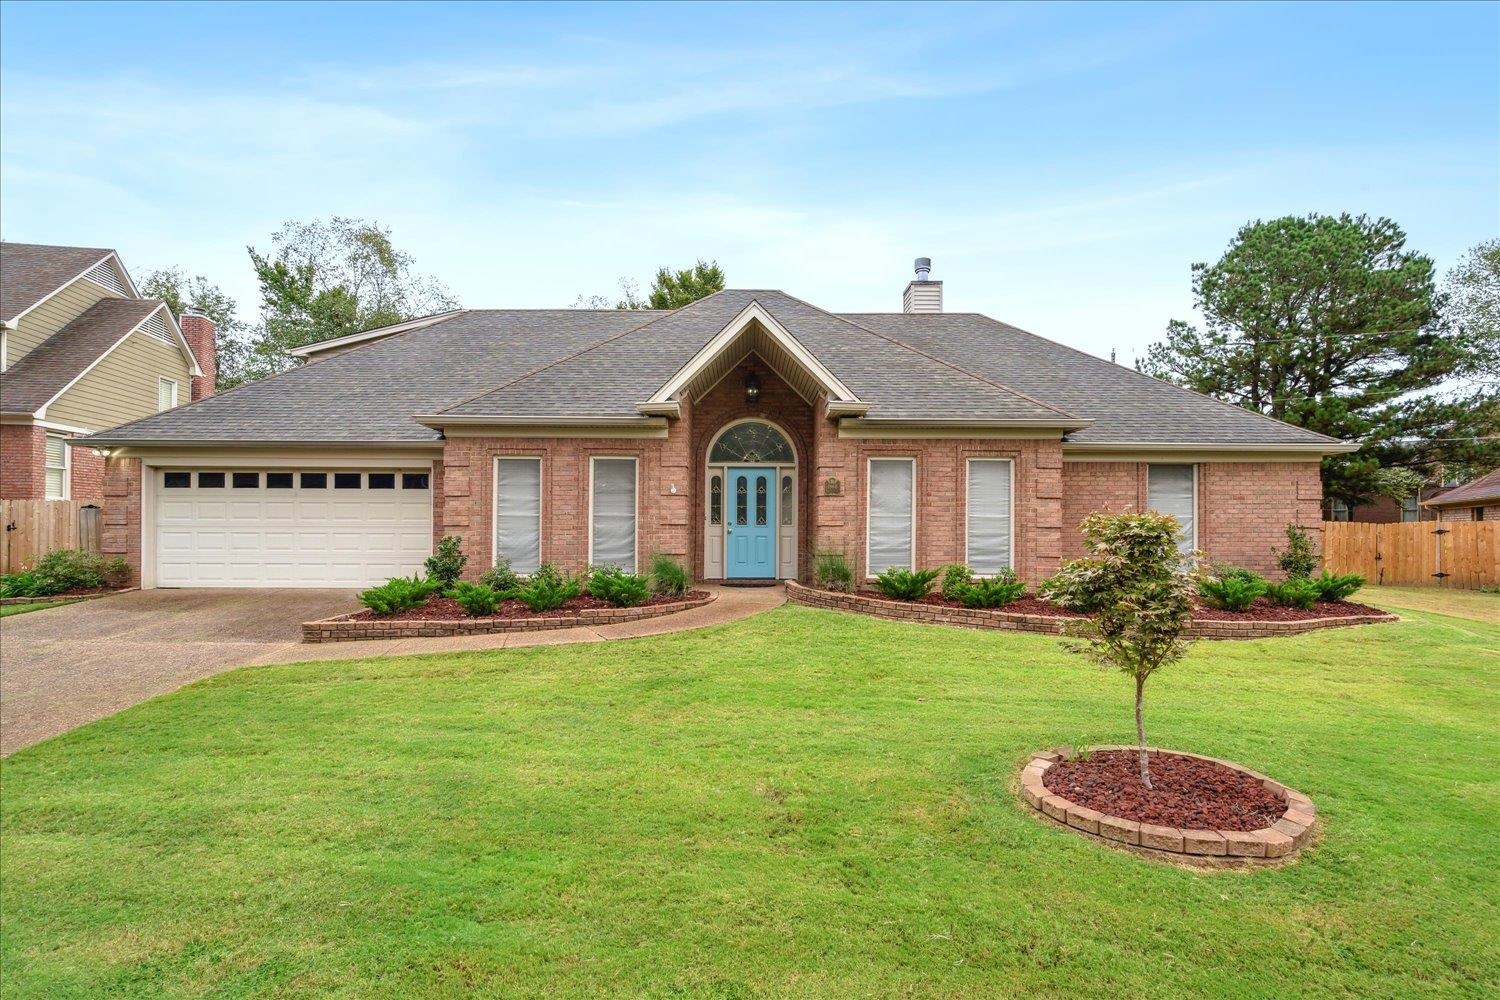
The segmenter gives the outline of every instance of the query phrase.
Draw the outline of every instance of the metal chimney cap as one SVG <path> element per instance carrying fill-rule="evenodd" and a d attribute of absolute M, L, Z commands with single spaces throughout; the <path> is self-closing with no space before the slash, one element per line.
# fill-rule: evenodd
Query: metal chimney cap
<path fill-rule="evenodd" d="M 931 268 L 931 259 L 927 257 L 920 257 L 915 259 L 914 265 L 917 281 L 928 281 Z"/>

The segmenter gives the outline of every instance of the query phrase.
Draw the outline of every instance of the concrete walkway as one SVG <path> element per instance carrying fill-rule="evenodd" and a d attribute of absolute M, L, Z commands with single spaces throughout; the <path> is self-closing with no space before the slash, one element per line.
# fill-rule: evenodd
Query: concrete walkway
<path fill-rule="evenodd" d="M 300 622 L 358 609 L 348 590 L 143 590 L 0 619 L 0 756 L 215 674 L 241 666 L 425 653 L 467 651 L 587 642 L 671 633 L 745 618 L 785 602 L 783 588 L 720 588 L 700 584 L 719 598 L 706 606 L 655 619 L 560 630 L 461 637 L 376 640 L 305 645 L 300 642 Z"/>

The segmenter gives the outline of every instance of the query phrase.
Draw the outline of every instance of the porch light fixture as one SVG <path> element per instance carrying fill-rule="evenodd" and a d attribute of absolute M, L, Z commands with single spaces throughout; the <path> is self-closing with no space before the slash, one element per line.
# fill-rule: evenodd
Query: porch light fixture
<path fill-rule="evenodd" d="M 758 400 L 761 394 L 761 386 L 757 375 L 753 371 L 748 373 L 744 381 L 745 397 L 747 403 L 751 404 L 755 404 Z"/>

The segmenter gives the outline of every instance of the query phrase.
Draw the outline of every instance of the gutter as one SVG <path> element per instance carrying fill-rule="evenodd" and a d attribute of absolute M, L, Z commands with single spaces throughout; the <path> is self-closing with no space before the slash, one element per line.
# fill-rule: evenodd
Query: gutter
<path fill-rule="evenodd" d="M 1135 442 L 1063 442 L 1063 451 L 1068 452 L 1156 451 L 1171 452 L 1209 451 L 1264 452 L 1321 455 L 1351 453 L 1359 450 L 1362 446 L 1358 443 L 1330 440 L 1326 444 L 1312 443 L 1203 442 L 1199 443 Z"/>
<path fill-rule="evenodd" d="M 888 418 L 850 417 L 841 421 L 841 427 L 853 429 L 897 429 L 901 428 L 992 429 L 1032 428 L 1062 431 L 1073 431 L 1085 429 L 1094 423 L 1092 419 L 1074 418 L 1061 419 L 1047 418 L 1037 418 L 998 420 L 980 420 L 964 418 L 910 419 Z M 833 415 L 834 404 L 830 403 L 830 414 Z"/>
<path fill-rule="evenodd" d="M 475 425 L 482 426 L 501 425 L 535 427 L 573 427 L 584 426 L 646 428 L 666 428 L 666 418 L 662 416 L 592 416 L 576 415 L 554 416 L 519 415 L 461 415 L 440 413 L 415 415 L 412 419 L 421 424 L 438 429 L 447 426 Z"/>
<path fill-rule="evenodd" d="M 149 439 L 123 438 L 111 438 L 105 435 L 69 438 L 67 444 L 78 446 L 143 449 L 175 448 L 264 449 L 398 449 L 429 450 L 443 447 L 440 439 L 425 441 L 409 441 L 287 440 L 201 439 L 179 439 L 157 438 Z"/>

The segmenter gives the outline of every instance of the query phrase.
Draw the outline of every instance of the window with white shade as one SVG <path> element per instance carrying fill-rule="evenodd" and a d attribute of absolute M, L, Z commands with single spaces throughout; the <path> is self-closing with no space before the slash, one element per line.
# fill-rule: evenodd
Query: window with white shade
<path fill-rule="evenodd" d="M 636 458 L 593 458 L 591 465 L 590 528 L 590 564 L 598 566 L 615 566 L 633 574 L 636 569 L 637 512 L 636 507 L 637 480 Z"/>
<path fill-rule="evenodd" d="M 983 576 L 993 575 L 1012 566 L 1012 462 L 1007 459 L 970 459 L 968 463 L 966 500 L 966 561 L 976 574 Z"/>
<path fill-rule="evenodd" d="M 1196 466 L 1188 464 L 1150 464 L 1148 471 L 1148 504 L 1150 511 L 1175 516 L 1179 525 L 1178 547 L 1181 552 L 1188 553 L 1196 549 Z"/>
<path fill-rule="evenodd" d="M 165 411 L 177 406 L 178 388 L 178 382 L 162 377 L 159 381 L 159 388 L 158 405 L 159 411 Z"/>
<path fill-rule="evenodd" d="M 867 573 L 872 576 L 892 567 L 914 569 L 914 528 L 915 460 L 908 458 L 873 458 L 869 460 L 867 532 Z"/>
<path fill-rule="evenodd" d="M 66 439 L 60 436 L 47 435 L 45 441 L 45 499 L 67 499 L 69 495 L 69 478 L 70 457 Z"/>
<path fill-rule="evenodd" d="M 498 458 L 496 465 L 495 512 L 495 555 L 497 564 L 501 559 L 509 560 L 512 571 L 525 575 L 535 572 L 541 563 L 541 462 L 539 458 Z"/>

